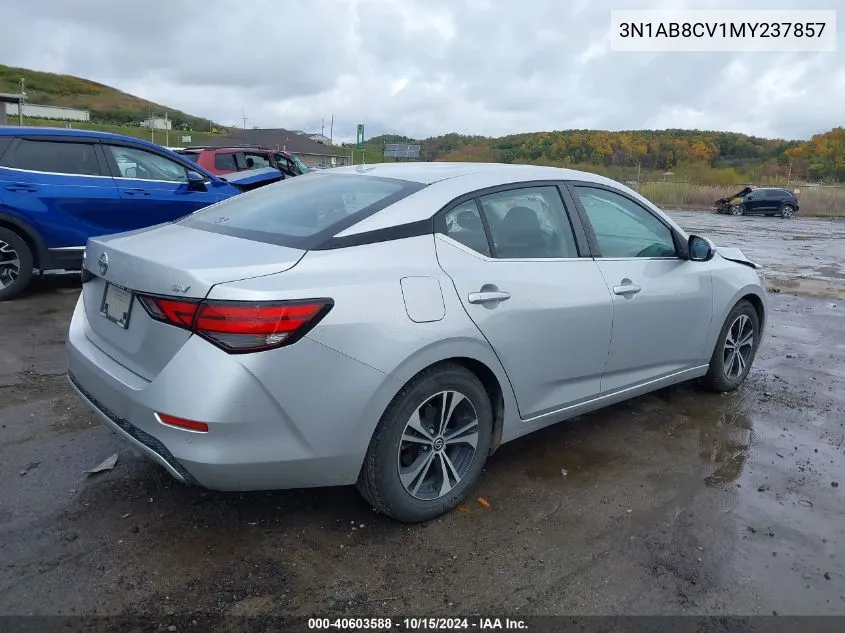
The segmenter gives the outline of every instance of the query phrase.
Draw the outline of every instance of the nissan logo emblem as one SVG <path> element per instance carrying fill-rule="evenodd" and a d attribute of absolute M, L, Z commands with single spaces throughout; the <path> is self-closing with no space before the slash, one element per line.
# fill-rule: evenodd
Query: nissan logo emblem
<path fill-rule="evenodd" d="M 101 275 L 105 275 L 108 269 L 109 259 L 107 253 L 103 252 L 98 260 L 98 265 L 99 271 Z"/>

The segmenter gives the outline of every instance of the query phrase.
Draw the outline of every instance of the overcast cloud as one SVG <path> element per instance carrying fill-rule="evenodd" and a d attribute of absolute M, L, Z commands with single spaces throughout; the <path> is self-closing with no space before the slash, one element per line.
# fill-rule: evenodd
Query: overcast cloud
<path fill-rule="evenodd" d="M 734 54 L 726 53 L 613 53 L 609 51 L 610 8 L 683 8 L 808 9 L 798 0 L 651 0 L 211 0 L 146 0 L 140 3 L 109 0 L 28 0 L 0 8 L 0 61 L 6 64 L 86 77 L 226 125 L 241 125 L 244 109 L 250 126 L 319 130 L 322 116 L 335 116 L 334 137 L 354 138 L 355 123 L 365 122 L 368 136 L 387 132 L 422 137 L 451 132 L 490 135 L 571 128 L 620 129 L 690 128 L 728 130 L 783 138 L 803 138 L 845 124 L 845 58 L 841 34 L 835 53 Z M 819 0 L 811 9 L 845 9 L 845 0 Z"/>

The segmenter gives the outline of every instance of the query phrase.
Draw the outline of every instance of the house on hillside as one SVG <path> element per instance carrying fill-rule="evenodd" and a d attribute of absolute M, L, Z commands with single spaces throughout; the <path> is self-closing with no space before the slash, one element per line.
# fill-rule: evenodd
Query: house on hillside
<path fill-rule="evenodd" d="M 323 168 L 341 166 L 350 164 L 350 156 L 343 149 L 331 145 L 315 142 L 305 135 L 293 131 L 282 129 L 232 129 L 229 135 L 217 137 L 205 144 L 219 147 L 226 147 L 242 145 L 260 146 L 283 151 L 296 155 L 309 167 L 319 167 Z"/>
<path fill-rule="evenodd" d="M 141 127 L 145 127 L 154 130 L 172 130 L 172 121 L 165 117 L 153 116 L 145 119 L 141 122 Z"/>

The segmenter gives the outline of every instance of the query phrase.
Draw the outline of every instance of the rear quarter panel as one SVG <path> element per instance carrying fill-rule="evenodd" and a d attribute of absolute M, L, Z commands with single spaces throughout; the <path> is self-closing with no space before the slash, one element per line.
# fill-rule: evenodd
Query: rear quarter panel
<path fill-rule="evenodd" d="M 305 337 L 384 373 L 383 382 L 368 399 L 354 423 L 349 427 L 346 441 L 364 453 L 377 423 L 392 399 L 413 376 L 433 364 L 447 359 L 460 357 L 480 361 L 494 373 L 503 392 L 506 425 L 519 421 L 514 395 L 506 374 L 492 349 L 465 312 L 451 281 L 437 264 L 433 234 L 343 249 L 308 252 L 297 266 L 284 273 L 215 286 L 208 298 L 252 300 L 263 298 L 288 299 L 330 297 L 336 302 L 331 312 Z M 439 284 L 442 300 L 442 318 L 421 322 L 412 321 L 404 299 L 401 279 L 410 277 L 427 278 Z M 439 317 L 439 309 L 429 312 Z"/>

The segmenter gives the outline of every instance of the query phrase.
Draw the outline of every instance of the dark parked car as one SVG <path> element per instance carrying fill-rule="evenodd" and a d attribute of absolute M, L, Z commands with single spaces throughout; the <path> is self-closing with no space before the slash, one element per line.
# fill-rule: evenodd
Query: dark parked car
<path fill-rule="evenodd" d="M 788 219 L 793 217 L 799 211 L 799 204 L 794 192 L 781 188 L 760 188 L 746 187 L 732 196 L 720 199 L 715 202 L 717 213 L 739 216 L 744 215 L 755 215 L 778 216 Z"/>
<path fill-rule="evenodd" d="M 173 221 L 211 204 L 260 186 L 281 180 L 283 176 L 277 169 L 269 168 L 220 177 L 162 147 L 134 138 L 87 130 L 0 126 L 0 301 L 14 297 L 27 286 L 35 270 L 80 270 L 86 241 L 91 237 L 128 231 Z"/>

